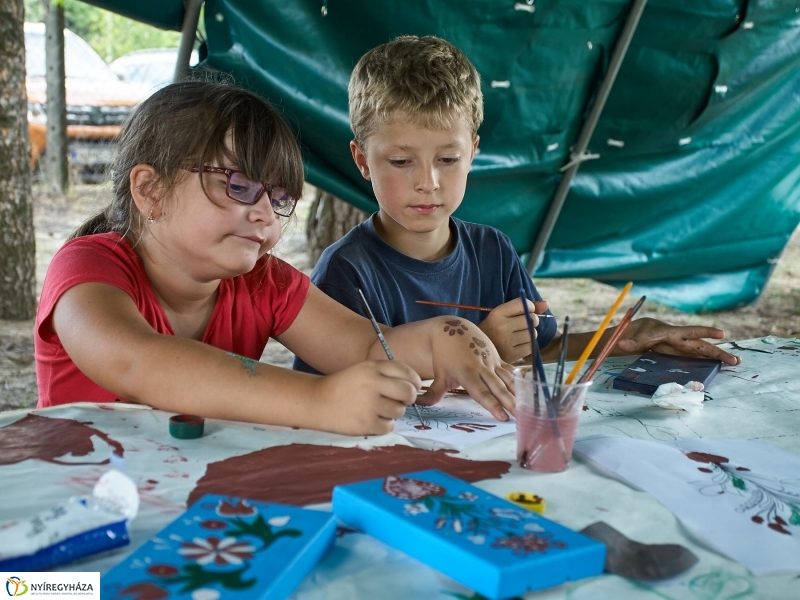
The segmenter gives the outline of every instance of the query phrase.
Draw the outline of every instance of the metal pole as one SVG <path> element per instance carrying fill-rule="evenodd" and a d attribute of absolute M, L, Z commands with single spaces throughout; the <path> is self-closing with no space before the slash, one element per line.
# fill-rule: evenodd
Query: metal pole
<path fill-rule="evenodd" d="M 51 1 L 47 3 L 44 17 L 45 23 L 46 109 L 46 145 L 44 169 L 48 189 L 53 192 L 63 194 L 68 187 L 68 146 L 66 116 L 66 103 L 64 41 L 64 25 L 65 21 L 63 4 Z"/>
<path fill-rule="evenodd" d="M 182 81 L 187 77 L 189 68 L 189 63 L 196 35 L 199 18 L 200 10 L 204 0 L 185 0 L 184 4 L 185 9 L 174 75 L 173 82 L 178 82 Z"/>
<path fill-rule="evenodd" d="M 609 63 L 608 70 L 599 88 L 596 99 L 588 115 L 572 151 L 561 181 L 553 197 L 547 214 L 532 248 L 527 266 L 529 274 L 533 275 L 552 232 L 570 188 L 573 179 L 582 161 L 585 160 L 587 147 L 612 88 L 619 70 L 646 4 L 647 0 L 634 0 L 632 7 L 618 39 Z"/>

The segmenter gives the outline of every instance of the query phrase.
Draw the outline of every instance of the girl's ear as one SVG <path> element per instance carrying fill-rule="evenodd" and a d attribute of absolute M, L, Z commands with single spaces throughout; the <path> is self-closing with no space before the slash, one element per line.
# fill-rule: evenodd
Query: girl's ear
<path fill-rule="evenodd" d="M 369 168 L 365 154 L 355 140 L 350 142 L 351 154 L 357 166 L 363 177 L 367 180 L 371 180 Z"/>
<path fill-rule="evenodd" d="M 159 201 L 156 191 L 157 175 L 152 166 L 144 164 L 138 164 L 131 169 L 130 178 L 130 187 L 131 195 L 139 211 L 145 218 L 152 217 L 155 209 Z"/>

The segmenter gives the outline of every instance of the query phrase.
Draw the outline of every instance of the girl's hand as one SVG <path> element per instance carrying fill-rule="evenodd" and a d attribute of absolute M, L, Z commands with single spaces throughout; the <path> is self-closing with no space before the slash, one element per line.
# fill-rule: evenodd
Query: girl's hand
<path fill-rule="evenodd" d="M 449 389 L 461 386 L 479 403 L 489 410 L 499 421 L 508 421 L 507 411 L 515 415 L 515 403 L 512 367 L 503 361 L 489 338 L 475 325 L 465 319 L 454 317 L 442 317 L 432 333 L 432 344 L 434 377 L 429 389 L 416 400 L 421 404 L 434 404 L 440 400 Z"/>
<path fill-rule="evenodd" d="M 319 378 L 313 418 L 318 424 L 313 428 L 351 435 L 382 435 L 394 430 L 394 420 L 403 416 L 406 406 L 413 404 L 421 387 L 421 379 L 409 366 L 395 361 L 378 360 L 362 362 L 331 375 Z"/>
<path fill-rule="evenodd" d="M 494 308 L 484 320 L 480 323 L 479 327 L 493 342 L 502 360 L 510 363 L 522 358 L 529 356 L 532 352 L 531 342 L 521 300 L 515 299 Z M 533 301 L 527 300 L 534 327 L 538 326 L 539 321 L 536 313 L 544 313 L 548 307 L 547 301 Z"/>
<path fill-rule="evenodd" d="M 740 359 L 702 338 L 721 339 L 725 336 L 721 329 L 701 326 L 673 326 L 659 320 L 648 318 L 641 318 L 631 322 L 616 347 L 621 352 L 627 354 L 638 354 L 650 350 L 667 354 L 690 356 L 715 359 L 731 365 L 740 364 Z"/>

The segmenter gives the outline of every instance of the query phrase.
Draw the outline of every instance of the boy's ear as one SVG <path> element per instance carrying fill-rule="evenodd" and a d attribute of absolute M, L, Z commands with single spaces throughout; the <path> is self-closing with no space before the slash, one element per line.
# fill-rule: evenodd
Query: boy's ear
<path fill-rule="evenodd" d="M 470 164 L 476 155 L 480 139 L 480 135 L 476 135 L 474 140 L 473 142 L 471 155 L 470 160 Z"/>
<path fill-rule="evenodd" d="M 140 213 L 145 217 L 150 217 L 159 200 L 156 192 L 157 175 L 152 166 L 144 164 L 138 164 L 131 169 L 130 178 L 130 187 L 131 195 Z"/>
<path fill-rule="evenodd" d="M 362 176 L 367 180 L 371 180 L 369 168 L 365 154 L 355 140 L 350 142 L 351 154 Z"/>

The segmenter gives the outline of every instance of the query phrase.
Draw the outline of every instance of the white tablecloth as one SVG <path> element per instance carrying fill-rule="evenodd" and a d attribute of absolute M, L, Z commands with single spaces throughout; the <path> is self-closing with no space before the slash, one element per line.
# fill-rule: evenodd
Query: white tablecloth
<path fill-rule="evenodd" d="M 456 456 L 474 460 L 502 460 L 513 464 L 503 478 L 483 480 L 475 485 L 503 497 L 510 491 L 531 491 L 546 498 L 546 516 L 576 530 L 602 519 L 632 539 L 646 543 L 678 543 L 690 549 L 701 559 L 691 570 L 671 580 L 645 584 L 605 575 L 526 596 L 532 598 L 760 598 L 800 598 L 798 572 L 754 577 L 746 569 L 693 539 L 669 511 L 647 494 L 608 477 L 576 459 L 565 473 L 534 474 L 515 465 L 515 435 L 506 435 L 463 450 Z M 724 367 L 709 389 L 703 410 L 695 414 L 657 408 L 648 397 L 612 390 L 612 376 L 632 361 L 632 357 L 609 359 L 598 374 L 581 419 L 579 436 L 607 434 L 662 441 L 690 438 L 759 440 L 800 456 L 800 341 L 772 338 L 741 341 L 731 351 L 744 359 L 739 367 Z M 106 571 L 184 511 L 189 494 L 210 463 L 271 447 L 294 443 L 367 448 L 377 446 L 414 445 L 398 435 L 364 438 L 208 419 L 203 441 L 172 439 L 168 434 L 169 413 L 148 409 L 81 403 L 37 411 L 16 411 L 0 414 L 0 428 L 15 422 L 29 414 L 87 422 L 124 446 L 124 469 L 139 485 L 142 502 L 140 513 L 132 524 L 130 547 L 61 568 L 73 571 Z M 350 534 L 338 538 L 335 546 L 295 593 L 294 599 L 403 599 L 471 597 L 470 591 L 405 555 L 361 534 Z M 94 483 L 109 466 L 76 463 L 103 462 L 114 450 L 106 440 L 93 436 L 93 450 L 86 456 L 61 455 L 55 463 L 36 458 L 10 462 L 0 455 L 0 522 L 30 516 L 71 496 L 89 494 Z"/>

